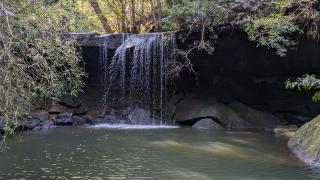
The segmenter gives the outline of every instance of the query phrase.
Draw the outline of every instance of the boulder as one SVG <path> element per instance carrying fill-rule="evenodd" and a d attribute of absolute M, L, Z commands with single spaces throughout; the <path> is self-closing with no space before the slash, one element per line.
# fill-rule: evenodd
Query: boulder
<path fill-rule="evenodd" d="M 68 126 L 69 126 L 73 125 L 74 121 L 73 123 L 73 113 L 65 112 L 66 113 L 62 113 L 58 115 L 54 122 L 55 125 Z"/>
<path fill-rule="evenodd" d="M 274 115 L 263 112 L 257 111 L 239 102 L 234 102 L 228 105 L 230 107 L 245 120 L 250 128 L 260 128 L 273 127 L 277 125 L 283 124 L 286 123 L 282 121 L 282 120 L 275 116 Z"/>
<path fill-rule="evenodd" d="M 311 121 L 302 126 L 290 139 L 288 143 L 289 149 L 295 154 L 296 154 L 299 159 L 303 161 L 309 165 L 319 168 L 320 168 L 320 120 L 320 116 L 318 116 Z"/>
<path fill-rule="evenodd" d="M 202 119 L 195 123 L 192 127 L 192 128 L 199 129 L 204 129 L 209 130 L 220 131 L 226 129 L 224 128 L 220 125 L 215 122 L 211 119 L 207 118 L 203 119 Z"/>
<path fill-rule="evenodd" d="M 49 119 L 49 112 L 48 112 L 44 110 L 34 110 L 36 111 L 32 111 L 30 114 L 30 115 L 32 118 L 40 120 L 41 122 L 45 121 Z"/>
<path fill-rule="evenodd" d="M 217 119 L 220 123 L 224 127 L 232 129 L 244 129 L 248 127 L 247 122 L 241 117 L 232 109 L 222 103 L 217 102 L 216 98 L 208 97 L 201 97 L 194 95 L 187 95 L 181 100 L 176 104 L 175 113 L 174 118 L 175 122 L 183 124 L 188 121 L 193 121 L 205 118 Z"/>
<path fill-rule="evenodd" d="M 41 122 L 39 119 L 32 118 L 29 118 L 24 122 L 23 127 L 25 129 L 31 130 L 42 123 Z"/>

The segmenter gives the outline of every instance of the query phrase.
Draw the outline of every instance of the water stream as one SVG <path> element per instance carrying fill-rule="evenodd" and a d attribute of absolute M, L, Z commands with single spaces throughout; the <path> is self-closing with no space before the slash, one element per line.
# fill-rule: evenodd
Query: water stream
<path fill-rule="evenodd" d="M 10 149 L 5 153 L 0 155 L 0 179 L 140 179 L 209 180 L 271 180 L 289 180 L 320 179 L 319 171 L 310 168 L 302 163 L 292 154 L 288 151 L 285 139 L 277 138 L 270 134 L 250 132 L 235 132 L 215 133 L 208 131 L 202 131 L 186 128 L 146 126 L 101 126 L 96 127 L 70 128 L 62 128 L 45 131 L 26 132 L 21 136 L 16 136 L 8 139 L 7 144 Z"/>
<path fill-rule="evenodd" d="M 116 50 L 112 58 L 108 57 L 107 49 L 108 43 L 104 43 L 102 49 L 102 63 L 106 73 L 104 74 L 105 92 L 104 105 L 106 108 L 111 107 L 117 107 L 122 108 L 125 106 L 130 106 L 137 105 L 150 112 L 150 119 L 158 119 L 160 124 L 164 123 L 165 117 L 165 103 L 168 101 L 173 89 L 168 77 L 168 62 L 175 62 L 175 37 L 173 33 L 150 33 L 152 34 L 130 35 L 123 35 L 122 42 L 120 46 Z"/>

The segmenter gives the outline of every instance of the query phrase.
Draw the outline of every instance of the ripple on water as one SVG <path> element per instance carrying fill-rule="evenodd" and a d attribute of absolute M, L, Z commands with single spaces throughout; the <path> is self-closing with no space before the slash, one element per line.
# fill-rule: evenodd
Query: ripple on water
<path fill-rule="evenodd" d="M 179 126 L 165 125 L 134 125 L 118 124 L 96 124 L 98 125 L 88 126 L 91 128 L 98 128 L 115 129 L 174 129 L 179 128 Z"/>

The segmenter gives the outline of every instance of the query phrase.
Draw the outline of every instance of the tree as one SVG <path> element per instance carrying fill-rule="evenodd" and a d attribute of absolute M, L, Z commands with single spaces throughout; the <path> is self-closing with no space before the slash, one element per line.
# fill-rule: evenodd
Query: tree
<path fill-rule="evenodd" d="M 90 3 L 95 12 L 99 18 L 102 25 L 106 33 L 111 33 L 113 32 L 108 22 L 108 21 L 103 14 L 101 9 L 97 1 L 95 0 L 89 0 Z"/>
<path fill-rule="evenodd" d="M 37 106 L 43 101 L 58 100 L 61 96 L 68 95 L 76 95 L 83 85 L 82 77 L 84 76 L 84 71 L 80 66 L 81 58 L 77 50 L 77 44 L 74 40 L 65 41 L 60 38 L 61 34 L 67 32 L 70 24 L 73 20 L 74 16 L 65 8 L 64 4 L 57 3 L 49 7 L 39 2 L 34 1 L 31 5 L 23 1 L 8 1 L 0 4 L 0 23 L 1 21 L 0 31 L 0 115 L 4 120 L 4 128 L 6 133 L 10 134 L 23 123 L 25 114 Z"/>

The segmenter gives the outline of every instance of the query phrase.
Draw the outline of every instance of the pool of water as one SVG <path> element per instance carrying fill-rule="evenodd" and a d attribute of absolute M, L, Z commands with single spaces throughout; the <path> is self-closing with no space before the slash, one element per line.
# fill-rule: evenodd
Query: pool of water
<path fill-rule="evenodd" d="M 101 126 L 77 128 L 60 128 L 47 131 L 26 132 L 7 140 L 8 151 L 0 155 L 0 179 L 164 179 L 221 180 L 286 179 L 295 180 L 320 179 L 320 171 L 307 167 L 288 151 L 285 139 L 277 138 L 269 134 L 250 132 L 234 132 L 216 133 L 185 128 L 162 127 L 162 128 L 143 127 L 109 126 Z"/>

